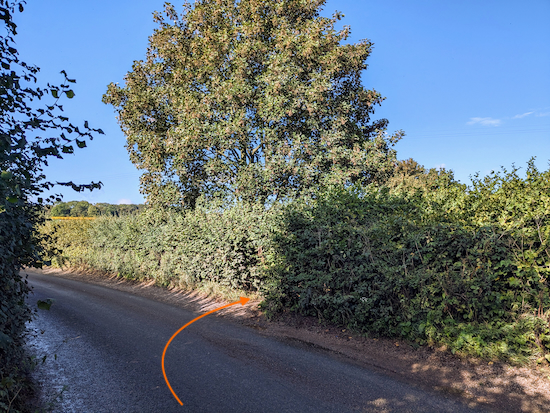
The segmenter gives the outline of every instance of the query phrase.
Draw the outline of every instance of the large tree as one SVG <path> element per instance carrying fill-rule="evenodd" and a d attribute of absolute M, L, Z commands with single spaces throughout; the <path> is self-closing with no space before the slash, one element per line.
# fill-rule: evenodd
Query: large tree
<path fill-rule="evenodd" d="M 373 45 L 367 39 L 355 44 L 341 44 L 350 34 L 349 27 L 337 32 L 333 26 L 343 16 L 337 11 L 332 18 L 319 17 L 325 0 L 198 0 L 193 5 L 186 3 L 180 16 L 168 2 L 164 14 L 154 14 L 159 26 L 151 36 L 146 60 L 134 62 L 133 69 L 125 76 L 125 85 L 110 84 L 103 100 L 115 107 L 121 127 L 126 135 L 130 158 L 137 167 L 145 171 L 141 178 L 142 191 L 152 204 L 193 206 L 198 195 L 219 191 L 234 191 L 238 197 L 249 200 L 264 200 L 269 196 L 296 196 L 326 183 L 383 182 L 392 172 L 395 152 L 391 147 L 403 134 L 387 135 L 387 119 L 371 121 L 375 106 L 384 99 L 377 91 L 364 89 L 360 78 Z"/>

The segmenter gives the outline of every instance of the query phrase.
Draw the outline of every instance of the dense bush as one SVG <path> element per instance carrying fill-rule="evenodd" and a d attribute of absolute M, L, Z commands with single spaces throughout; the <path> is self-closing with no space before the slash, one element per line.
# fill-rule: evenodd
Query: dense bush
<path fill-rule="evenodd" d="M 236 205 L 223 209 L 205 205 L 184 213 L 148 210 L 144 214 L 120 218 L 102 218 L 92 222 L 58 222 L 49 224 L 63 229 L 58 236 L 58 244 L 65 252 L 57 258 L 137 279 L 155 279 L 161 285 L 197 288 L 206 283 L 215 283 L 229 288 L 259 292 L 264 298 L 263 307 L 271 316 L 286 310 L 310 315 L 369 334 L 400 337 L 416 343 L 445 344 L 454 351 L 475 356 L 521 361 L 547 353 L 550 349 L 550 302 L 548 276 L 550 257 L 550 171 L 540 173 L 530 162 L 525 180 L 518 177 L 516 167 L 510 172 L 494 173 L 482 179 L 475 178 L 471 187 L 454 182 L 451 174 L 441 174 L 430 180 L 429 186 L 397 185 L 391 189 L 375 187 L 331 188 L 313 197 L 270 207 Z"/>
<path fill-rule="evenodd" d="M 93 221 L 49 221 L 44 227 L 45 232 L 53 235 L 53 242 L 48 243 L 50 257 L 55 265 L 65 265 L 89 267 L 128 278 L 137 280 L 154 279 L 159 285 L 186 288 L 197 288 L 211 283 L 234 290 L 260 291 L 266 280 L 258 264 L 265 260 L 263 253 L 268 247 L 269 240 L 264 237 L 269 220 L 269 216 L 262 207 L 253 207 L 241 205 L 220 212 L 199 204 L 196 210 L 183 213 L 155 210 L 147 210 L 140 214 L 121 217 L 100 217 Z"/>
<path fill-rule="evenodd" d="M 311 315 L 361 331 L 406 338 L 417 342 L 445 343 L 457 351 L 484 357 L 497 357 L 520 361 L 528 356 L 550 351 L 550 302 L 548 277 L 550 257 L 548 244 L 550 231 L 550 172 L 539 173 L 530 161 L 526 179 L 519 179 L 516 167 L 512 172 L 494 173 L 482 179 L 475 178 L 471 189 L 454 182 L 446 175 L 437 181 L 437 190 L 410 189 L 353 191 L 336 189 L 313 201 L 295 203 L 285 211 L 281 231 L 273 236 L 280 262 L 273 276 L 280 280 L 277 288 L 267 294 L 266 308 L 276 312 L 285 309 Z"/>
<path fill-rule="evenodd" d="M 28 206 L 19 205 L 18 209 L 7 205 L 5 210 L 0 202 L 0 411 L 8 411 L 17 412 L 22 406 L 21 395 L 29 391 L 31 387 L 28 375 L 32 362 L 24 350 L 24 345 L 26 337 L 26 323 L 32 319 L 32 311 L 25 301 L 29 288 L 25 279 L 19 271 L 23 265 L 33 263 L 28 257 L 33 255 L 32 212 Z M 0 187 L 0 195 L 4 193 Z"/>

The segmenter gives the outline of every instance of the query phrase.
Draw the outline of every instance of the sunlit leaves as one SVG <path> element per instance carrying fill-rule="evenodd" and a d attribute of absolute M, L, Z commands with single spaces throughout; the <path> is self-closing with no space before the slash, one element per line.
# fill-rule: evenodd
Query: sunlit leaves
<path fill-rule="evenodd" d="M 114 106 L 126 137 L 130 158 L 138 167 L 148 171 L 142 178 L 142 190 L 153 204 L 176 204 L 192 206 L 197 194 L 220 190 L 233 191 L 240 199 L 264 200 L 269 196 L 298 196 L 330 182 L 382 182 L 391 174 L 395 152 L 391 147 L 403 134 L 384 135 L 387 120 L 371 121 L 374 106 L 383 100 L 380 94 L 363 88 L 360 77 L 373 44 L 365 40 L 353 45 L 340 45 L 347 36 L 348 30 L 336 31 L 333 26 L 340 16 L 330 19 L 318 17 L 323 1 L 290 0 L 267 2 L 259 0 L 225 1 L 204 0 L 194 4 L 186 3 L 182 16 L 176 20 L 175 7 L 166 3 L 166 18 L 157 12 L 155 19 L 161 24 L 151 37 L 146 60 L 135 62 L 125 79 L 125 85 L 110 84 L 103 100 Z M 160 188 L 170 188 L 170 196 Z"/>

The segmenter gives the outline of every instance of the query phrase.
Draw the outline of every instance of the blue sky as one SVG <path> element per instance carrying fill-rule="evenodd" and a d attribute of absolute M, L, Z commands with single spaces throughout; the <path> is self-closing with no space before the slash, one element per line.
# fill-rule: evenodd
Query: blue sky
<path fill-rule="evenodd" d="M 330 16 L 336 9 L 346 15 L 339 25 L 350 25 L 352 33 L 349 43 L 366 38 L 374 42 L 374 49 L 363 77 L 364 86 L 378 90 L 387 99 L 376 111 L 375 118 L 388 118 L 390 132 L 401 129 L 408 135 L 396 146 L 399 159 L 412 158 L 429 168 L 443 166 L 454 171 L 456 179 L 469 184 L 469 176 L 479 172 L 484 175 L 501 166 L 510 167 L 513 163 L 524 168 L 530 156 L 537 156 L 536 166 L 548 170 L 550 155 L 550 1 L 464 0 L 457 2 L 434 0 L 328 0 L 321 15 Z M 42 83 L 62 83 L 61 69 L 76 79 L 75 98 L 64 102 L 65 112 L 76 125 L 88 120 L 91 126 L 106 131 L 80 150 L 60 161 L 52 160 L 46 171 L 49 180 L 82 182 L 103 181 L 104 189 L 82 193 L 60 188 L 53 192 L 64 194 L 64 200 L 86 200 L 90 202 L 140 203 L 145 200 L 139 192 L 139 172 L 132 164 L 124 147 L 125 138 L 117 123 L 113 108 L 102 103 L 101 98 L 110 82 L 122 83 L 133 62 L 145 56 L 148 39 L 156 26 L 152 18 L 153 11 L 162 9 L 164 0 L 97 0 L 93 1 L 57 0 L 28 0 L 24 13 L 15 15 L 18 31 L 16 42 L 22 61 L 40 66 Z M 181 2 L 172 2 L 181 10 Z"/>

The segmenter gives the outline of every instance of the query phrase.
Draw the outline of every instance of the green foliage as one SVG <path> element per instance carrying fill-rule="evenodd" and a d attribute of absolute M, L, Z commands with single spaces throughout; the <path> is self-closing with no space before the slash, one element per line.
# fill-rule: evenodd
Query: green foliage
<path fill-rule="evenodd" d="M 393 175 L 386 183 L 385 185 L 393 191 L 401 192 L 418 190 L 431 191 L 436 190 L 441 184 L 456 184 L 465 190 L 465 185 L 461 185 L 454 180 L 453 172 L 449 170 L 432 168 L 427 170 L 411 158 L 405 160 L 397 161 Z"/>
<path fill-rule="evenodd" d="M 92 221 L 88 220 L 70 220 L 58 221 L 46 220 L 40 227 L 39 231 L 42 236 L 42 258 L 46 261 L 57 266 L 61 266 L 65 264 L 70 255 L 72 264 L 76 266 L 83 263 L 76 258 L 88 252 L 89 239 L 88 232 Z"/>
<path fill-rule="evenodd" d="M 0 301 L 0 410 L 15 412 L 23 407 L 22 395 L 27 393 L 30 387 L 26 374 L 33 363 L 24 352 L 25 326 L 32 316 L 32 312 L 25 299 L 29 291 L 28 283 L 19 271 L 25 266 L 41 266 L 39 239 L 34 229 L 43 219 L 42 209 L 43 201 L 40 197 L 37 203 L 30 201 L 45 190 L 53 188 L 54 184 L 45 180 L 43 169 L 50 157 L 62 158 L 62 153 L 73 153 L 73 142 L 79 143 L 92 136 L 93 132 L 104 133 L 100 130 L 92 129 L 85 124 L 82 131 L 61 114 L 62 107 L 58 102 L 62 95 L 72 99 L 74 95 L 67 83 L 75 83 L 62 71 L 66 83 L 59 86 L 48 84 L 46 88 L 36 87 L 38 68 L 28 65 L 20 60 L 15 46 L 16 24 L 12 21 L 15 10 L 23 11 L 24 2 L 5 0 L 0 0 L 0 19 L 4 25 L 5 33 L 0 36 L 0 60 L 1 64 L 0 81 Z M 97 188 L 101 184 L 77 185 L 72 182 L 56 183 L 79 190 Z M 39 102 L 50 95 L 56 100 L 40 106 Z"/>
<path fill-rule="evenodd" d="M 101 215 L 101 211 L 97 206 L 89 204 L 86 214 L 89 217 L 96 217 Z M 54 216 L 53 214 L 52 216 Z"/>
<path fill-rule="evenodd" d="M 494 173 L 468 187 L 454 181 L 449 173 L 438 174 L 428 186 L 402 185 L 390 188 L 372 185 L 351 187 L 329 186 L 314 195 L 267 208 L 241 203 L 218 203 L 200 198 L 196 210 L 184 212 L 147 210 L 141 214 L 120 218 L 103 218 L 89 222 L 55 222 L 65 242 L 57 243 L 67 264 L 88 266 L 134 279 L 155 279 L 159 285 L 198 288 L 212 282 L 230 288 L 257 292 L 264 297 L 263 308 L 269 315 L 290 311 L 313 316 L 363 333 L 403 338 L 420 344 L 445 345 L 455 353 L 520 363 L 550 353 L 550 292 L 547 275 L 550 259 L 548 244 L 550 229 L 550 171 L 538 172 L 530 161 L 525 179 L 518 178 L 517 172 Z"/>
<path fill-rule="evenodd" d="M 71 211 L 70 207 L 66 203 L 60 202 L 56 204 L 49 211 L 51 216 L 67 217 L 70 216 Z"/>
<path fill-rule="evenodd" d="M 227 287 L 225 291 L 233 293 L 238 290 L 258 291 L 263 283 L 259 268 L 254 268 L 254 263 L 262 261 L 262 247 L 267 242 L 260 237 L 265 231 L 258 227 L 267 217 L 262 214 L 263 208 L 239 205 L 222 213 L 220 204 L 205 204 L 199 199 L 199 207 L 194 211 L 184 215 L 175 212 L 147 210 L 138 215 L 129 215 L 118 218 L 102 216 L 93 221 L 47 221 L 42 227 L 42 232 L 50 237 L 44 246 L 44 259 L 51 260 L 54 265 L 97 269 L 135 280 L 154 279 L 159 285 L 195 288 L 205 288 L 210 286 Z"/>
<path fill-rule="evenodd" d="M 421 343 L 444 343 L 459 353 L 524 362 L 527 356 L 549 351 L 550 305 L 548 274 L 550 258 L 548 239 L 550 228 L 550 171 L 540 173 L 530 161 L 526 179 L 519 179 L 516 169 L 503 175 L 493 173 L 483 180 L 475 179 L 472 188 L 457 184 L 446 173 L 434 180 L 429 191 L 423 186 L 406 185 L 391 191 L 381 188 L 365 188 L 366 192 L 336 189 L 311 202 L 293 204 L 285 213 L 282 227 L 274 241 L 282 258 L 277 271 L 280 285 L 267 296 L 265 307 L 274 313 L 285 309 L 311 315 L 364 332 L 401 337 Z"/>
<path fill-rule="evenodd" d="M 260 292 L 266 281 L 260 264 L 266 260 L 262 252 L 268 249 L 269 240 L 263 237 L 269 224 L 270 215 L 266 213 L 264 207 L 239 204 L 230 209 L 221 211 L 206 205 L 199 199 L 198 208 L 185 214 L 171 211 L 145 210 L 141 214 L 116 217 L 102 216 L 92 221 L 49 221 L 41 228 L 44 233 L 50 234 L 51 240 L 47 245 L 48 257 L 54 265 L 92 268 L 136 280 L 154 279 L 159 285 L 185 288 L 200 288 L 214 284 L 224 287 L 229 291 L 242 290 Z"/>
<path fill-rule="evenodd" d="M 141 177 L 142 190 L 151 205 L 180 205 L 193 208 L 199 195 L 231 190 L 240 200 L 265 202 L 270 196 L 281 198 L 304 194 L 329 183 L 382 182 L 392 173 L 395 151 L 391 148 L 404 134 L 386 135 L 387 119 L 371 121 L 374 109 L 384 98 L 375 90 L 366 90 L 361 83 L 361 75 L 373 45 L 367 39 L 355 44 L 339 44 L 349 38 L 350 28 L 335 31 L 334 25 L 343 16 L 337 11 L 331 19 L 318 16 L 325 1 L 315 0 L 201 0 L 194 3 L 185 2 L 183 15 L 178 16 L 173 6 L 167 2 L 164 16 L 156 15 L 159 27 L 150 38 L 146 61 L 135 61 L 132 70 L 126 75 L 124 88 L 111 83 L 103 100 L 115 107 L 121 127 L 126 135 L 131 161 L 146 172 Z"/>
<path fill-rule="evenodd" d="M 54 217 L 95 217 L 104 215 L 111 216 L 117 216 L 130 214 L 139 212 L 145 208 L 145 205 L 141 204 L 137 205 L 133 204 L 120 204 L 116 205 L 112 204 L 104 203 L 91 204 L 86 201 L 75 201 L 63 202 L 59 201 L 48 210 L 47 216 Z"/>
<path fill-rule="evenodd" d="M 37 301 L 37 305 L 38 309 L 46 310 L 50 310 L 51 306 L 54 302 L 56 300 L 52 299 L 49 299 L 49 298 L 44 301 L 43 300 L 39 300 Z"/>
<path fill-rule="evenodd" d="M 89 203 L 85 201 L 79 201 L 71 208 L 70 212 L 71 216 L 76 217 L 86 217 L 89 206 Z"/>

